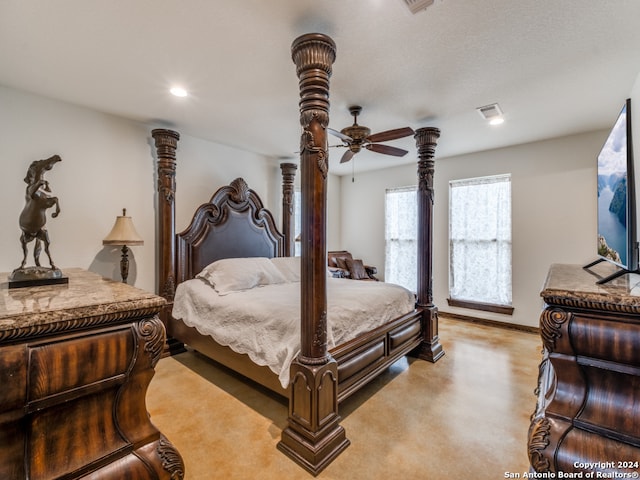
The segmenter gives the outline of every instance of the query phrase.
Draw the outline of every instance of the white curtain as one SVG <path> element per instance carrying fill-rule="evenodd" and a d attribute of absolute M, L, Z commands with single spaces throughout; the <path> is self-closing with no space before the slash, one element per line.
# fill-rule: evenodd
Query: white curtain
<path fill-rule="evenodd" d="M 386 189 L 385 200 L 385 274 L 384 278 L 385 282 L 399 284 L 415 293 L 417 286 L 417 207 L 416 186 Z"/>
<path fill-rule="evenodd" d="M 501 305 L 512 305 L 511 244 L 511 184 L 510 175 L 494 176 L 454 181 L 450 182 L 450 269 L 450 297 L 454 299 Z"/>

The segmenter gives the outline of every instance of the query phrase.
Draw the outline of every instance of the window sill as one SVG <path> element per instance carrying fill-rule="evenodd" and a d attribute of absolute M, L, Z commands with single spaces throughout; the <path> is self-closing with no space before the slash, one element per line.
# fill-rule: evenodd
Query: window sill
<path fill-rule="evenodd" d="M 514 307 L 507 305 L 501 305 L 484 303 L 472 301 L 468 301 L 449 298 L 447 300 L 449 306 L 471 309 L 484 311 L 503 314 L 508 315 L 513 315 Z"/>

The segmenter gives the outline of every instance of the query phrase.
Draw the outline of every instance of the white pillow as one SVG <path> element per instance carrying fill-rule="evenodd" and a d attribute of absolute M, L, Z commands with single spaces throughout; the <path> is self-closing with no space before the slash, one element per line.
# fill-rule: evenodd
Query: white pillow
<path fill-rule="evenodd" d="M 233 292 L 237 292 L 250 289 L 259 286 L 283 283 L 287 281 L 281 272 L 265 257 L 252 257 L 248 258 L 236 258 L 222 259 L 212 263 L 203 269 L 196 277 L 203 279 L 213 286 L 219 295 L 226 295 Z"/>
<path fill-rule="evenodd" d="M 299 282 L 301 273 L 301 257 L 297 256 L 298 257 L 275 257 L 270 259 L 272 263 L 282 274 L 285 278 L 287 282 Z"/>

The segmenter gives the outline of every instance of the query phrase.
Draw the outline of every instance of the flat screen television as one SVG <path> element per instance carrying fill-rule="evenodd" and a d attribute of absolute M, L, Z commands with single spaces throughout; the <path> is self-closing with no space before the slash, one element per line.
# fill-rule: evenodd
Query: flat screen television
<path fill-rule="evenodd" d="M 620 271 L 601 279 L 596 283 L 605 283 L 623 274 L 638 271 L 638 246 L 636 234 L 636 210 L 631 121 L 631 102 L 628 98 L 597 157 L 597 251 L 598 259 L 584 268 L 590 267 L 602 261 L 608 261 L 620 267 Z"/>

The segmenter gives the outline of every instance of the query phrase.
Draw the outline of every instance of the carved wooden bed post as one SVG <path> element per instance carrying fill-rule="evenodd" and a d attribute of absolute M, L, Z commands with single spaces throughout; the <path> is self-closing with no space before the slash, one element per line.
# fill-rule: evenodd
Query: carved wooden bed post
<path fill-rule="evenodd" d="M 289 163 L 280 164 L 282 176 L 282 223 L 283 227 L 282 232 L 285 238 L 284 256 L 293 256 L 295 251 L 294 224 L 294 181 L 297 168 L 297 164 Z"/>
<path fill-rule="evenodd" d="M 437 308 L 433 303 L 432 255 L 433 251 L 433 214 L 434 192 L 433 182 L 434 172 L 434 158 L 435 150 L 440 133 L 440 129 L 428 127 L 416 130 L 414 137 L 416 141 L 418 156 L 418 177 L 419 181 L 417 193 L 418 200 L 418 217 L 419 221 L 417 262 L 418 266 L 417 279 L 417 306 L 423 309 L 423 341 L 417 352 L 420 358 L 434 362 L 444 355 L 444 351 L 439 341 Z"/>
<path fill-rule="evenodd" d="M 322 34 L 308 34 L 295 39 L 292 45 L 292 57 L 295 64 L 300 86 L 301 157 L 302 211 L 301 314 L 301 352 L 291 365 L 291 376 L 288 426 L 282 433 L 278 448 L 315 476 L 343 451 L 349 444 L 338 415 L 338 380 L 337 363 L 327 351 L 327 309 L 326 214 L 328 162 L 326 129 L 329 122 L 329 81 L 336 52 L 334 40 Z"/>
<path fill-rule="evenodd" d="M 157 216 L 159 237 L 158 246 L 158 294 L 167 299 L 167 304 L 160 316 L 166 328 L 174 298 L 176 283 L 175 272 L 175 195 L 176 154 L 177 144 L 180 137 L 178 132 L 165 129 L 153 129 L 152 133 L 157 151 L 157 189 L 158 195 Z M 167 336 L 167 347 L 170 353 L 176 353 L 183 350 L 183 346 Z"/>

